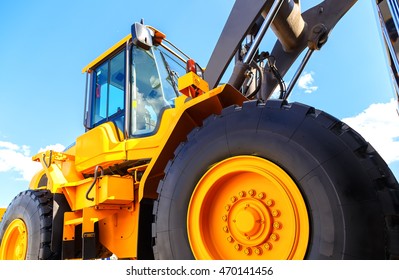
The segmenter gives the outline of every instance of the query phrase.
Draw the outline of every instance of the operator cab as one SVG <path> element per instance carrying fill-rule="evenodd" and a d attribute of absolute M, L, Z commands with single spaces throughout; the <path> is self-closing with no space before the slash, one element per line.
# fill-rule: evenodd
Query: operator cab
<path fill-rule="evenodd" d="M 132 34 L 127 36 L 87 66 L 83 70 L 87 75 L 85 111 L 84 126 L 89 130 L 106 122 L 113 122 L 116 126 L 127 138 L 147 136 L 155 133 L 164 110 L 175 106 L 174 99 L 180 95 L 177 85 L 177 79 L 186 73 L 185 66 L 185 61 L 168 47 L 162 44 L 160 40 L 164 39 L 165 35 L 156 30 L 135 22 L 132 28 Z"/>

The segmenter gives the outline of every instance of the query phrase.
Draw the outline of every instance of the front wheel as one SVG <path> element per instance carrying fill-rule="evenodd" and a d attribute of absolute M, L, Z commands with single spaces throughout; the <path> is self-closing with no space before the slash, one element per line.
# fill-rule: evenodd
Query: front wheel
<path fill-rule="evenodd" d="M 398 185 L 390 170 L 375 150 L 358 134 L 342 122 L 325 113 L 301 104 L 288 104 L 277 101 L 268 101 L 267 103 L 247 102 L 241 107 L 230 107 L 224 110 L 220 116 L 212 116 L 205 120 L 204 125 L 190 133 L 188 140 L 177 148 L 174 159 L 170 161 L 165 170 L 165 178 L 160 182 L 158 202 L 153 206 L 156 217 L 153 234 L 155 238 L 154 255 L 160 259 L 246 259 L 250 260 L 265 259 L 381 259 L 398 257 L 398 241 L 391 236 L 398 220 L 399 206 L 393 201 L 398 201 Z"/>
<path fill-rule="evenodd" d="M 53 252 L 51 249 L 53 206 L 53 196 L 48 190 L 27 190 L 16 196 L 7 209 L 0 226 L 0 260 L 19 260 L 60 259 L 60 252 Z"/>

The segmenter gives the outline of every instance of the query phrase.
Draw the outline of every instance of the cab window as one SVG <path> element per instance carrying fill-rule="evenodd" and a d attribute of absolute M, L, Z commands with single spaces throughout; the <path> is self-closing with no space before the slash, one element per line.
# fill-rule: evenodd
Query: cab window
<path fill-rule="evenodd" d="M 125 51 L 123 50 L 112 58 L 104 62 L 93 70 L 93 83 L 91 101 L 92 106 L 91 123 L 91 128 L 108 121 L 112 121 L 123 131 L 124 126 L 125 96 Z"/>

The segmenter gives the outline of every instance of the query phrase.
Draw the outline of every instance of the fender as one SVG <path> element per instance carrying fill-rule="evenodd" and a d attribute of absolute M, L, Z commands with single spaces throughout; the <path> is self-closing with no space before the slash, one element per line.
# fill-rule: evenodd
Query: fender
<path fill-rule="evenodd" d="M 158 153 L 152 159 L 140 180 L 138 202 L 145 198 L 155 199 L 158 197 L 157 190 L 158 184 L 164 174 L 164 170 L 169 160 L 173 157 L 173 153 L 180 143 L 185 141 L 189 132 L 196 127 L 201 126 L 204 119 L 213 114 L 220 114 L 223 109 L 234 104 L 241 106 L 243 102 L 248 100 L 241 93 L 231 86 L 227 84 L 218 87 L 193 99 L 189 98 L 181 97 L 177 99 L 176 104 L 177 114 L 181 116 L 175 117 L 178 121 L 170 132 L 170 134 L 163 137 L 162 143 L 160 143 L 161 149 L 158 149 Z"/>

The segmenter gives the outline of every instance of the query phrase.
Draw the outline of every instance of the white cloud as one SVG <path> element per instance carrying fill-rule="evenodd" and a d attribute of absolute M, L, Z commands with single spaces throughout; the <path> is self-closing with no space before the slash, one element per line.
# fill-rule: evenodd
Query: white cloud
<path fill-rule="evenodd" d="M 5 148 L 11 150 L 18 150 L 19 148 L 19 146 L 15 144 L 8 142 L 0 141 L 0 149 L 3 148 Z"/>
<path fill-rule="evenodd" d="M 0 141 L 0 172 L 17 172 L 20 176 L 17 180 L 23 180 L 30 181 L 34 174 L 41 169 L 41 163 L 33 162 L 31 158 L 32 157 L 31 152 L 29 146 L 25 145 L 20 146 L 13 143 L 9 142 Z M 57 151 L 61 151 L 64 150 L 64 146 L 60 144 L 48 146 L 47 147 L 39 150 L 38 152 L 44 151 L 50 149 Z"/>
<path fill-rule="evenodd" d="M 389 164 L 396 161 L 399 161 L 399 117 L 395 109 L 397 104 L 393 98 L 389 103 L 381 103 L 373 104 L 356 116 L 343 119 L 342 121 L 346 123 L 362 135 L 367 141 L 373 145 L 373 146 L 384 159 Z"/>
<path fill-rule="evenodd" d="M 314 81 L 314 77 L 313 79 L 314 72 L 309 72 L 311 73 L 305 72 L 299 77 L 298 82 L 298 87 L 304 90 L 306 94 L 307 93 L 311 93 L 317 90 L 318 88 L 318 86 L 313 85 Z"/>
<path fill-rule="evenodd" d="M 49 145 L 44 148 L 40 148 L 38 152 L 42 152 L 46 151 L 51 150 L 59 152 L 63 152 L 61 151 L 65 150 L 65 146 L 64 146 L 61 144 L 56 144 L 54 145 Z"/>

